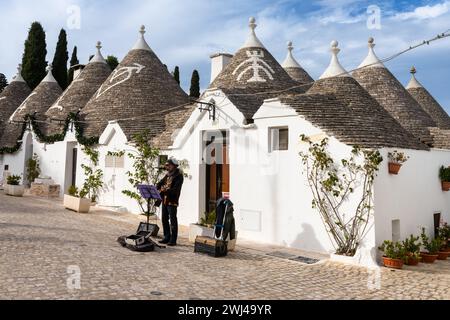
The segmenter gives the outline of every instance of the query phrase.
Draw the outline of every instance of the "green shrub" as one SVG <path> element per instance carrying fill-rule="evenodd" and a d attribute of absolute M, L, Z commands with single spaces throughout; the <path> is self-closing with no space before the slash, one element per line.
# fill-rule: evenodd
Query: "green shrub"
<path fill-rule="evenodd" d="M 392 259 L 397 259 L 405 261 L 407 252 L 406 252 L 405 248 L 402 243 L 398 242 L 394 242 L 386 240 L 378 249 L 383 252 L 385 257 Z"/>
<path fill-rule="evenodd" d="M 21 180 L 21 176 L 16 175 L 12 175 L 7 177 L 7 183 L 8 185 L 12 185 L 16 186 L 20 185 Z"/>
<path fill-rule="evenodd" d="M 34 182 L 36 178 L 38 178 L 41 172 L 40 170 L 39 157 L 35 153 L 32 158 L 28 159 L 26 163 L 26 176 L 29 183 L 33 183 Z"/>
<path fill-rule="evenodd" d="M 75 186 L 73 185 L 69 187 L 68 192 L 69 195 L 74 197 L 78 197 L 78 192 L 79 194 L 78 188 Z"/>
<path fill-rule="evenodd" d="M 450 182 L 450 168 L 448 167 L 441 166 L 441 167 L 439 171 L 439 177 L 442 182 Z"/>
<path fill-rule="evenodd" d="M 425 232 L 425 228 L 422 228 L 422 230 L 421 237 L 423 246 L 428 252 L 428 253 L 433 255 L 438 253 L 440 251 L 442 244 L 443 240 L 438 237 L 432 240 L 429 239 Z"/>
<path fill-rule="evenodd" d="M 205 227 L 213 225 L 216 223 L 216 217 L 217 219 L 216 211 L 214 210 L 208 213 L 206 212 L 204 213 L 204 217 L 202 217 L 200 221 L 200 225 Z"/>

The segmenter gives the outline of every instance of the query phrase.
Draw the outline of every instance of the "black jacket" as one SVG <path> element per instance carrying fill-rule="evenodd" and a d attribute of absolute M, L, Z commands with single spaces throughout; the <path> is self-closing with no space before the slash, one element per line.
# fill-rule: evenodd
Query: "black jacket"
<path fill-rule="evenodd" d="M 172 176 L 172 182 L 168 186 L 168 180 L 171 176 L 167 175 L 157 184 L 157 189 L 160 190 L 165 186 L 169 188 L 165 191 L 161 192 L 161 196 L 163 200 L 164 205 L 179 206 L 179 199 L 184 179 L 182 172 L 178 168 Z"/>

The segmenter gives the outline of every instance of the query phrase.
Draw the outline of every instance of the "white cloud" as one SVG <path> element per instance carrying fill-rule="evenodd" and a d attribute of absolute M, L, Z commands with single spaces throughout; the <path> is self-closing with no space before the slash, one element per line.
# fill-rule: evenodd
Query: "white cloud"
<path fill-rule="evenodd" d="M 450 1 L 445 1 L 447 2 L 437 4 L 433 6 L 428 5 L 426 6 L 416 8 L 414 11 L 409 12 L 399 13 L 394 16 L 395 19 L 402 20 L 414 19 L 421 20 L 430 19 L 438 17 L 449 12 L 450 8 Z"/>

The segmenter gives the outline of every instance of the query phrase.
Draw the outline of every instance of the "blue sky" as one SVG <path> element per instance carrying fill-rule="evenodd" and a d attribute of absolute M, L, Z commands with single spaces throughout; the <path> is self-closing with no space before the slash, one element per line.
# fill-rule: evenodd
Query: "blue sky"
<path fill-rule="evenodd" d="M 74 45 L 78 45 L 80 62 L 85 63 L 90 55 L 94 53 L 96 40 L 102 40 L 104 55 L 113 54 L 122 59 L 135 42 L 140 25 L 147 25 L 147 41 L 161 59 L 172 70 L 176 64 L 181 67 L 182 85 L 187 91 L 192 69 L 199 69 L 203 88 L 208 87 L 210 75 L 209 54 L 219 51 L 235 52 L 245 40 L 248 30 L 247 25 L 249 16 L 256 16 L 258 25 L 257 32 L 260 39 L 279 61 L 284 60 L 286 53 L 286 41 L 293 40 L 295 48 L 295 56 L 309 73 L 315 78 L 321 75 L 329 63 L 329 45 L 332 40 L 338 40 L 342 51 L 340 55 L 342 64 L 348 69 L 356 68 L 367 54 L 367 38 L 372 35 L 377 42 L 376 51 L 380 57 L 386 57 L 423 40 L 450 29 L 450 0 L 412 1 L 321 0 L 315 1 L 287 0 L 231 0 L 225 1 L 203 0 L 129 0 L 125 1 L 105 0 L 18 0 L 12 1 L 0 0 L 0 72 L 5 73 L 9 80 L 15 74 L 16 65 L 20 62 L 25 38 L 31 21 L 41 21 L 47 33 L 48 60 L 52 60 L 58 34 L 62 27 L 68 31 L 70 52 Z M 410 66 L 415 65 L 418 70 L 418 78 L 450 113 L 450 38 L 409 53 L 387 64 L 391 71 L 404 83 L 408 83 Z M 377 5 L 381 11 L 381 30 L 369 29 L 366 24 L 369 17 L 367 10 L 370 5 Z M 74 5 L 80 8 L 80 29 L 69 28 L 68 24 L 73 16 L 66 11 Z"/>

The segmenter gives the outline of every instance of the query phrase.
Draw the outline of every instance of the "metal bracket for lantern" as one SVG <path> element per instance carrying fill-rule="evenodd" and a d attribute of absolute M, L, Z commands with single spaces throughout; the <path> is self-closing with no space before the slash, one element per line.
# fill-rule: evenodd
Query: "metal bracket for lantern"
<path fill-rule="evenodd" d="M 199 108 L 200 111 L 208 111 L 209 113 L 209 119 L 213 121 L 216 121 L 216 106 L 214 101 L 208 103 L 206 102 L 196 102 L 201 105 Z"/>

